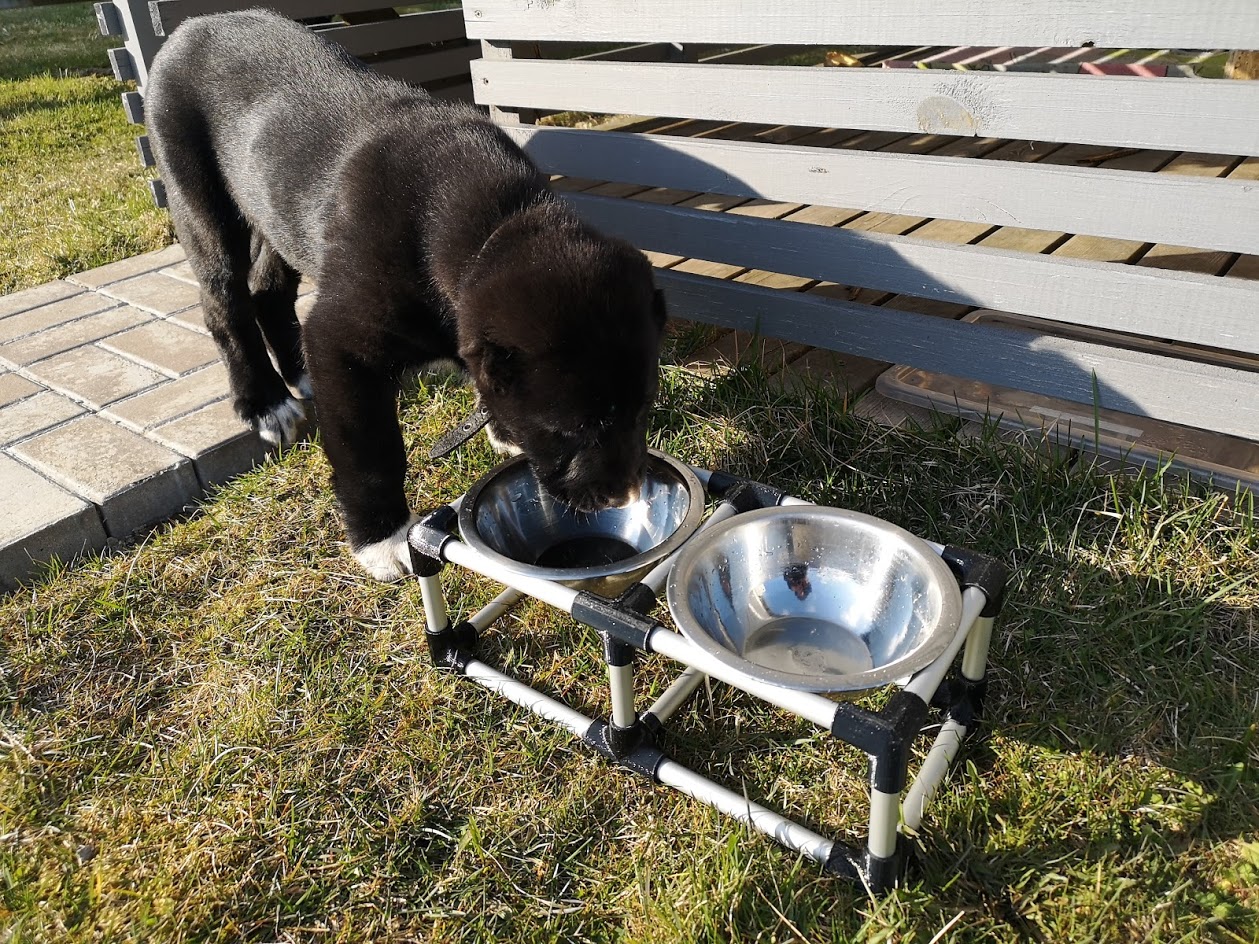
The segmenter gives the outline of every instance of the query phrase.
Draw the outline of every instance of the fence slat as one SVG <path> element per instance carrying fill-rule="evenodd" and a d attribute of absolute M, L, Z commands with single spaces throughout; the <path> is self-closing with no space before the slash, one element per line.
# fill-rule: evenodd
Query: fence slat
<path fill-rule="evenodd" d="M 192 16 L 265 7 L 295 19 L 319 17 L 381 9 L 383 0 L 266 0 L 265 4 L 254 0 L 151 0 L 150 5 L 154 31 L 161 35 L 167 35 L 185 19 Z M 459 10 L 416 15 L 424 16 L 461 15 Z M 379 25 L 394 25 L 409 17 L 402 17 Z"/>
<path fill-rule="evenodd" d="M 563 198 L 596 227 L 649 250 L 845 284 L 1036 316 L 1041 318 L 1259 354 L 1259 282 L 1033 254 L 743 216 L 582 194 L 566 194 Z"/>
<path fill-rule="evenodd" d="M 465 36 L 461 10 L 449 10 L 405 15 L 397 19 L 373 23 L 367 23 L 350 26 L 340 25 L 318 30 L 318 35 L 337 43 L 353 56 L 367 56 L 404 48 L 461 39 Z"/>
<path fill-rule="evenodd" d="M 811 204 L 1065 232 L 1259 254 L 1259 188 L 1255 182 L 1025 163 L 725 141 L 527 126 L 505 129 L 545 171 L 566 176 L 794 203 Z"/>
<path fill-rule="evenodd" d="M 1098 406 L 1259 440 L 1259 376 L 1250 372 L 1030 333 L 996 326 L 974 325 L 933 316 L 822 299 L 812 296 L 663 270 L 655 278 L 667 294 L 671 313 L 685 319 L 741 329 L 879 360 L 893 362 L 1092 405 L 1098 392 Z"/>
<path fill-rule="evenodd" d="M 604 113 L 627 113 L 686 118 L 1076 142 L 1086 144 L 1259 155 L 1259 83 L 1180 78 L 1174 80 L 1053 74 L 960 72 L 536 60 L 483 60 L 472 65 L 478 103 Z"/>
<path fill-rule="evenodd" d="M 421 84 L 459 76 L 467 77 L 469 61 L 482 55 L 478 46 L 466 46 L 380 60 L 368 60 L 367 65 L 375 71 L 415 84 Z"/>
<path fill-rule="evenodd" d="M 1259 25 L 1253 0 L 1058 0 L 843 0 L 793 0 L 789 3 L 766 3 L 761 0 L 706 0 L 699 2 L 648 0 L 610 4 L 602 0 L 467 0 L 465 6 L 470 38 L 538 41 L 740 43 L 916 45 L 1153 47 L 1158 48 L 1259 48 Z"/>

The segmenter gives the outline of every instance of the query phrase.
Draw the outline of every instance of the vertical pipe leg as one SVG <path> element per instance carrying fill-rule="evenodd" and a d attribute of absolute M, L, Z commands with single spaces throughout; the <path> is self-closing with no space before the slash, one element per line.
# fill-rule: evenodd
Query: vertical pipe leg
<path fill-rule="evenodd" d="M 612 713 L 612 722 L 616 727 L 629 728 L 638 720 L 634 704 L 633 662 L 625 665 L 608 665 L 608 673 L 611 693 Z"/>
<path fill-rule="evenodd" d="M 865 860 L 866 877 L 872 894 L 881 895 L 891 890 L 896 884 L 899 873 L 898 830 L 900 819 L 900 795 L 872 788 L 869 832 Z"/>
<path fill-rule="evenodd" d="M 986 672 L 986 666 L 993 632 L 994 618 L 979 616 L 967 637 L 961 665 L 961 673 L 968 681 L 977 682 L 983 680 Z"/>
<path fill-rule="evenodd" d="M 449 619 L 439 575 L 430 577 L 419 577 L 423 605 L 425 613 L 428 633 L 433 634 L 441 633 L 449 627 Z"/>

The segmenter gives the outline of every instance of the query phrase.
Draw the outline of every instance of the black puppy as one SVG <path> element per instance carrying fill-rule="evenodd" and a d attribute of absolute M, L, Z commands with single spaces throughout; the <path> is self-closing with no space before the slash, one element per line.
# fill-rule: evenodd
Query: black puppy
<path fill-rule="evenodd" d="M 304 412 L 297 397 L 316 396 L 324 444 L 354 555 L 378 579 L 395 579 L 409 568 L 405 534 L 412 518 L 404 495 L 405 453 L 395 411 L 400 379 L 407 369 L 450 358 L 466 368 L 490 417 L 491 440 L 526 453 L 549 492 L 577 509 L 587 511 L 632 500 L 646 471 L 646 419 L 656 391 L 664 306 L 645 258 L 630 245 L 593 232 L 564 207 L 523 152 L 474 108 L 436 101 L 424 92 L 370 72 L 338 48 L 272 12 L 252 11 L 191 18 L 177 29 L 154 61 L 146 93 L 146 121 L 177 233 L 201 285 L 205 319 L 227 365 L 236 411 L 270 442 L 290 441 Z M 299 272 L 314 278 L 320 293 L 303 329 L 293 311 Z"/>

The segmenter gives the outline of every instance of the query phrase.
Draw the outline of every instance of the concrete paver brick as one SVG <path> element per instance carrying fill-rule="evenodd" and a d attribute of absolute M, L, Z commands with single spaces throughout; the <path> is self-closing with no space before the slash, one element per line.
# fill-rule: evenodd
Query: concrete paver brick
<path fill-rule="evenodd" d="M 0 344 L 0 361 L 12 366 L 23 366 L 143 323 L 154 320 L 153 316 L 128 306 L 120 306 L 45 330 L 29 336 Z"/>
<path fill-rule="evenodd" d="M 0 319 L 33 308 L 49 304 L 82 292 L 82 287 L 63 281 L 55 281 L 0 297 Z"/>
<path fill-rule="evenodd" d="M 93 289 L 137 275 L 177 263 L 185 257 L 181 246 L 175 244 L 161 250 L 132 257 L 68 277 L 70 281 Z"/>
<path fill-rule="evenodd" d="M 159 272 L 151 272 L 111 284 L 101 290 L 108 295 L 143 309 L 162 315 L 167 315 L 195 305 L 200 301 L 200 291 L 198 287 L 181 280 L 164 275 Z"/>
<path fill-rule="evenodd" d="M 228 384 L 226 368 L 219 362 L 166 383 L 151 390 L 111 404 L 106 411 L 109 416 L 142 430 L 163 424 L 227 396 Z"/>
<path fill-rule="evenodd" d="M 99 506 L 107 535 L 123 538 L 137 529 L 164 520 L 201 493 L 192 464 L 187 459 L 138 434 L 96 416 L 87 416 L 13 447 L 12 453 L 56 482 Z"/>
<path fill-rule="evenodd" d="M 218 360 L 218 351 L 212 340 L 204 335 L 165 321 L 156 320 L 113 336 L 101 343 L 108 349 L 175 376 L 182 375 Z"/>
<path fill-rule="evenodd" d="M 48 429 L 82 414 L 85 410 L 81 405 L 57 393 L 43 391 L 0 408 L 0 445 L 6 445 Z"/>
<path fill-rule="evenodd" d="M 151 387 L 167 379 L 164 375 L 93 344 L 78 347 L 38 362 L 31 370 L 40 380 L 52 388 L 85 401 L 94 406 L 99 407 Z"/>
<path fill-rule="evenodd" d="M 164 268 L 160 270 L 161 274 L 192 284 L 198 284 L 198 281 L 193 271 L 190 263 L 186 259 L 173 265 Z"/>
<path fill-rule="evenodd" d="M 167 320 L 172 323 L 208 336 L 209 332 L 205 322 L 204 312 L 200 304 L 168 316 Z"/>
<path fill-rule="evenodd" d="M 40 306 L 12 316 L 0 323 L 0 339 L 8 341 L 23 337 L 118 305 L 117 301 L 89 292 L 85 292 L 47 305 Z"/>
<path fill-rule="evenodd" d="M 11 590 L 23 579 L 35 572 L 39 564 L 55 557 L 67 560 L 81 553 L 104 547 L 106 536 L 97 508 L 92 504 L 58 486 L 11 457 L 0 454 L 0 590 Z"/>
<path fill-rule="evenodd" d="M 39 385 L 18 374 L 6 371 L 0 371 L 0 408 L 16 402 L 44 389 Z"/>
<path fill-rule="evenodd" d="M 193 460 L 203 489 L 219 483 L 254 466 L 268 454 L 268 446 L 235 413 L 229 401 L 222 400 L 152 430 L 150 436 Z"/>

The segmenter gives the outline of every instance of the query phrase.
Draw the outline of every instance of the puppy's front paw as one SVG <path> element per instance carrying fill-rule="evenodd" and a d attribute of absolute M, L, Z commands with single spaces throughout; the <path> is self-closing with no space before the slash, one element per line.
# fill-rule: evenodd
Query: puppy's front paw
<path fill-rule="evenodd" d="M 301 402 L 289 396 L 277 406 L 253 418 L 251 424 L 257 431 L 262 440 L 272 446 L 288 445 L 296 440 L 298 429 L 306 417 L 305 409 Z"/>
<path fill-rule="evenodd" d="M 404 525 L 388 537 L 380 541 L 353 548 L 352 552 L 363 569 L 375 579 L 385 582 L 395 581 L 412 572 L 407 536 L 409 529 L 420 519 L 415 514 Z"/>

